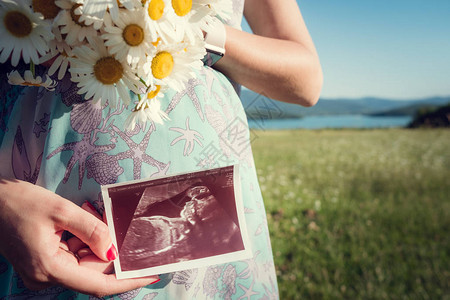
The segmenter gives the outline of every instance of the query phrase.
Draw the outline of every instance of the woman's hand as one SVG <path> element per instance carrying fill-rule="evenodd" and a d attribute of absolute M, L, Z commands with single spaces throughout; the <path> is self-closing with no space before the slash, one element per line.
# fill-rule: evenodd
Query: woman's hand
<path fill-rule="evenodd" d="M 29 289 L 38 290 L 54 285 L 60 285 L 78 292 L 94 295 L 98 297 L 127 291 L 153 283 L 158 280 L 157 276 L 137 279 L 117 280 L 114 274 L 103 274 L 108 272 L 108 264 L 103 264 L 116 258 L 117 252 L 112 244 L 107 225 L 95 216 L 67 200 L 45 189 L 23 181 L 8 179 L 0 179 L 0 252 L 13 266 Z M 70 250 L 77 246 L 61 241 L 61 235 L 66 229 L 79 239 L 82 245 L 86 244 L 93 253 L 86 253 L 79 261 Z"/>

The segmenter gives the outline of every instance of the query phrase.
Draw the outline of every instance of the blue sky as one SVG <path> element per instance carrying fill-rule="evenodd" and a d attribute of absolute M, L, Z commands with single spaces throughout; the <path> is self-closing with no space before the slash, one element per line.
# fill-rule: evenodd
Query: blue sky
<path fill-rule="evenodd" d="M 450 96 L 450 0 L 393 0 L 389 1 L 381 0 L 374 1 L 360 0 L 335 1 L 329 0 L 297 0 L 320 57 L 324 75 L 323 98 L 354 98 L 374 96 L 395 99 L 415 99 L 436 96 Z M 242 27 L 246 30 L 249 26 L 244 23 Z"/>

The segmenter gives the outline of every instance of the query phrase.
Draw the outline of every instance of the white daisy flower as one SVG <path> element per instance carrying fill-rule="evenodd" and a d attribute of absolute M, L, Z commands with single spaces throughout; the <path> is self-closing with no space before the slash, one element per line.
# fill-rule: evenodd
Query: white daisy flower
<path fill-rule="evenodd" d="M 0 3 L 0 19 L 3 24 L 0 28 L 0 41 L 3 41 L 0 45 L 0 63 L 4 63 L 11 57 L 11 64 L 16 67 L 21 57 L 26 64 L 31 62 L 37 64 L 39 60 L 39 56 L 45 55 L 49 48 L 47 44 L 53 37 L 49 24 L 45 21 L 40 13 L 33 13 L 28 5 L 21 0 L 12 1 L 8 0 L 2 0 Z"/>
<path fill-rule="evenodd" d="M 128 63 L 134 66 L 141 60 L 145 60 L 147 54 L 155 48 L 152 44 L 152 40 L 156 40 L 156 36 L 152 37 L 150 32 L 146 30 L 147 26 L 146 22 L 147 18 L 144 9 L 129 11 L 121 11 L 120 15 L 114 22 L 117 26 L 106 26 L 104 30 L 107 32 L 101 36 L 105 39 L 105 45 L 109 47 L 110 53 L 114 55 L 119 60 L 126 57 Z"/>
<path fill-rule="evenodd" d="M 7 74 L 8 79 L 8 83 L 12 85 L 31 86 L 41 86 L 45 88 L 50 91 L 54 90 L 57 84 L 57 82 L 52 80 L 49 76 L 46 75 L 46 79 L 44 82 L 42 78 L 43 77 L 37 76 L 35 78 L 30 70 L 25 70 L 23 78 L 18 71 L 14 71 L 10 73 Z"/>
<path fill-rule="evenodd" d="M 49 42 L 50 51 L 45 55 L 41 57 L 39 63 L 41 64 L 46 62 L 51 63 L 48 71 L 48 75 L 54 75 L 59 68 L 58 79 L 61 80 L 65 75 L 67 71 L 69 64 L 69 59 L 72 55 L 72 48 L 65 42 L 59 29 L 59 27 L 54 27 L 52 30 L 55 36 L 53 40 Z"/>
<path fill-rule="evenodd" d="M 184 88 L 187 81 L 195 76 L 194 70 L 199 70 L 203 65 L 201 60 L 206 53 L 204 46 L 200 46 L 200 43 L 194 44 L 179 43 L 177 44 L 165 45 L 160 42 L 153 56 L 148 56 L 146 62 L 142 67 L 142 69 L 146 75 L 144 79 L 150 86 L 155 85 L 168 86 L 179 92 Z"/>
<path fill-rule="evenodd" d="M 164 93 L 161 89 L 161 86 L 154 86 L 154 88 L 142 98 L 141 98 L 132 112 L 125 121 L 124 126 L 127 130 L 132 131 L 134 130 L 136 124 L 139 124 L 141 128 L 145 127 L 146 122 L 153 122 L 157 123 L 162 124 L 164 120 L 169 120 L 168 116 L 165 112 L 161 110 L 161 105 L 160 98 L 162 98 Z"/>
<path fill-rule="evenodd" d="M 94 37 L 98 35 L 97 30 L 92 26 L 88 26 L 80 20 L 79 9 L 82 5 L 82 0 L 58 0 L 54 2 L 62 9 L 59 15 L 55 18 L 54 22 L 54 26 L 61 26 L 61 33 L 66 35 L 65 40 L 68 44 L 72 46 L 77 44 L 83 41 L 89 37 Z"/>
<path fill-rule="evenodd" d="M 100 100 L 103 106 L 107 101 L 112 108 L 116 107 L 119 97 L 126 106 L 131 102 L 129 91 L 130 90 L 136 93 L 140 93 L 140 89 L 143 88 L 139 80 L 132 72 L 125 60 L 118 60 L 108 52 L 102 40 L 98 39 L 89 39 L 89 43 L 92 48 L 85 45 L 73 49 L 74 58 L 70 58 L 71 66 L 69 70 L 72 75 L 72 81 L 78 82 L 79 94 L 85 94 L 85 99 L 92 98 L 95 102 Z"/>
<path fill-rule="evenodd" d="M 201 0 L 171 0 L 171 4 L 169 8 L 175 15 L 172 20 L 177 36 L 177 41 L 195 42 L 199 39 L 203 39 L 203 31 L 208 30 L 208 23 L 213 22 L 213 17 L 210 15 L 211 9 L 201 3 Z"/>
<path fill-rule="evenodd" d="M 127 118 L 124 123 L 124 129 L 128 131 L 133 131 L 135 128 L 136 124 L 140 124 L 138 125 L 143 129 L 146 123 L 147 119 L 147 117 L 145 112 L 142 108 L 142 110 L 133 110 Z"/>
<path fill-rule="evenodd" d="M 142 5 L 140 0 L 100 0 L 102 1 L 96 0 L 84 0 L 83 14 L 93 17 L 97 19 L 103 19 L 106 12 L 109 11 L 111 15 L 114 20 L 118 18 L 119 14 L 119 3 L 127 9 L 132 10 L 141 6 Z"/>
<path fill-rule="evenodd" d="M 74 10 L 74 13 L 78 16 L 80 16 L 79 21 L 81 23 L 86 25 L 87 26 L 92 26 L 97 30 L 101 29 L 103 25 L 104 21 L 105 18 L 109 16 L 109 12 L 108 11 L 104 14 L 102 18 L 99 18 L 95 16 L 84 13 L 84 7 L 85 6 L 81 5 Z"/>
<path fill-rule="evenodd" d="M 168 43 L 171 41 L 177 41 L 177 34 L 174 26 L 172 21 L 174 17 L 174 13 L 173 9 L 169 9 L 171 4 L 166 0 L 143 0 L 144 8 L 148 15 L 147 30 L 151 32 L 152 36 L 158 36 L 164 43 Z"/>

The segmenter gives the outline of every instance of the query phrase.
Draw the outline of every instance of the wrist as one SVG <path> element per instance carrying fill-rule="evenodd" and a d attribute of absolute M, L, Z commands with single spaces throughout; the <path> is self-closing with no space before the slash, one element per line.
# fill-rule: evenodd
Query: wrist
<path fill-rule="evenodd" d="M 218 61 L 225 55 L 226 31 L 225 26 L 222 22 L 217 21 L 209 26 L 208 30 L 205 34 L 205 46 L 207 53 L 203 60 L 204 64 L 208 66 L 212 66 Z"/>

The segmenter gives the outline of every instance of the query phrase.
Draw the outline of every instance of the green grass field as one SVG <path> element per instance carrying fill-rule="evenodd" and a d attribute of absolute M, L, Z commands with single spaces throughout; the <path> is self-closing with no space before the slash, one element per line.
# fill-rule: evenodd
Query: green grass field
<path fill-rule="evenodd" d="M 450 299 L 450 130 L 424 130 L 384 129 L 380 130 L 327 130 L 255 131 L 252 145 L 261 187 L 265 201 L 278 277 L 281 299 Z"/>

